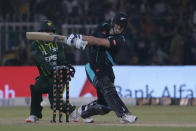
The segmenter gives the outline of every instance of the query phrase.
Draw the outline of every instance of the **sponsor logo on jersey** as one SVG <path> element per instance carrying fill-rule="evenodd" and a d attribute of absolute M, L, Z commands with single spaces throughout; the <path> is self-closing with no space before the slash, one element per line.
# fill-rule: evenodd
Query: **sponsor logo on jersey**
<path fill-rule="evenodd" d="M 57 59 L 57 55 L 53 55 L 51 56 L 45 57 L 45 61 L 47 62 L 56 61 Z"/>
<path fill-rule="evenodd" d="M 55 48 L 53 48 L 52 51 L 55 52 L 58 50 Z"/>
<path fill-rule="evenodd" d="M 120 20 L 123 20 L 127 18 L 121 17 Z"/>
<path fill-rule="evenodd" d="M 43 55 L 47 55 L 47 52 L 45 51 L 41 51 Z"/>

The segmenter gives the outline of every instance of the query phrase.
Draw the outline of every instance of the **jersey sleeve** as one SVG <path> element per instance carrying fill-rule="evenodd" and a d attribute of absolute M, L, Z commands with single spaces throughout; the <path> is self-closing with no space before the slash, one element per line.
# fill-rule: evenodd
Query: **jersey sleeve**
<path fill-rule="evenodd" d="M 103 22 L 105 23 L 100 24 L 97 28 L 93 34 L 93 36 L 98 37 L 102 37 L 103 35 L 107 35 L 109 32 L 110 28 L 110 24 L 107 22 Z"/>
<path fill-rule="evenodd" d="M 116 47 L 120 46 L 125 45 L 126 41 L 124 36 L 122 35 L 117 35 L 115 36 L 109 36 L 108 39 L 110 43 L 110 47 L 113 48 L 111 47 Z"/>
<path fill-rule="evenodd" d="M 32 43 L 30 47 L 30 49 L 31 55 L 36 64 L 36 66 L 38 66 L 42 68 L 47 71 L 51 72 L 53 67 L 49 64 L 50 63 L 45 62 L 45 59 L 41 51 L 38 46 L 38 44 L 36 41 Z"/>

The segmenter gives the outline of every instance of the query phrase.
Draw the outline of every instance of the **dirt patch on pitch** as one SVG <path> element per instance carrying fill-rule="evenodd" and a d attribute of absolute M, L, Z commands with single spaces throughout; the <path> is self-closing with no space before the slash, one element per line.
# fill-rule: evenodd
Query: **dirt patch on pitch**
<path fill-rule="evenodd" d="M 37 122 L 32 124 L 33 125 L 64 125 L 71 125 L 75 126 L 80 125 L 93 125 L 110 126 L 138 126 L 155 127 L 196 127 L 196 122 L 191 122 L 193 123 L 187 122 L 167 122 L 163 121 L 159 122 L 149 121 L 137 121 L 136 123 L 130 124 L 120 124 L 119 121 L 96 121 L 93 123 L 84 123 L 81 121 L 77 122 L 73 122 L 65 123 L 67 122 L 59 123 L 50 123 L 50 120 L 41 120 Z M 30 123 L 25 123 L 25 121 L 23 120 L 7 120 L 9 119 L 4 120 L 0 119 L 0 125 L 27 125 Z"/>
<path fill-rule="evenodd" d="M 121 124 L 117 121 L 109 122 L 110 121 L 105 122 L 99 121 L 94 122 L 96 123 L 90 123 L 96 125 L 111 126 L 139 126 L 154 127 L 196 127 L 196 122 L 194 123 L 186 122 L 188 123 L 184 122 L 179 122 L 181 123 L 175 122 L 153 122 L 147 121 L 149 122 L 144 121 L 146 122 L 141 122 L 139 121 L 135 123 L 131 124 Z M 86 123 L 82 123 L 80 124 L 84 124 Z"/>

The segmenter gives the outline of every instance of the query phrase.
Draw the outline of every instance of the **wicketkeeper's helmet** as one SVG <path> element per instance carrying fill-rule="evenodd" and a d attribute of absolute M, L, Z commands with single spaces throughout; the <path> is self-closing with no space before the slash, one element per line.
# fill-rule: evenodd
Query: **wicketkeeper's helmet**
<path fill-rule="evenodd" d="M 39 31 L 42 32 L 51 32 L 55 33 L 56 29 L 54 23 L 52 21 L 48 20 L 42 20 L 40 24 L 40 27 Z"/>

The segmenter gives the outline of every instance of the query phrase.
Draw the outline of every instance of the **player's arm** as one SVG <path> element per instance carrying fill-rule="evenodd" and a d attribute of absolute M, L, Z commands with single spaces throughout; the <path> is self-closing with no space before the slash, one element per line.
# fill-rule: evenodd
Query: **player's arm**
<path fill-rule="evenodd" d="M 117 46 L 121 44 L 121 43 L 125 43 L 125 38 L 123 36 L 119 35 L 115 36 L 111 36 L 107 38 L 100 38 L 92 36 L 88 36 L 75 34 L 70 34 L 72 35 L 69 35 L 65 42 L 67 44 L 75 47 L 79 49 L 84 49 L 87 44 L 91 45 L 95 45 L 109 47 Z"/>
<path fill-rule="evenodd" d="M 88 44 L 92 45 L 96 45 L 101 46 L 110 47 L 110 41 L 108 39 L 104 38 L 99 38 L 92 36 L 87 36 L 83 35 L 82 38 L 83 41 L 87 41 L 88 43 Z"/>

